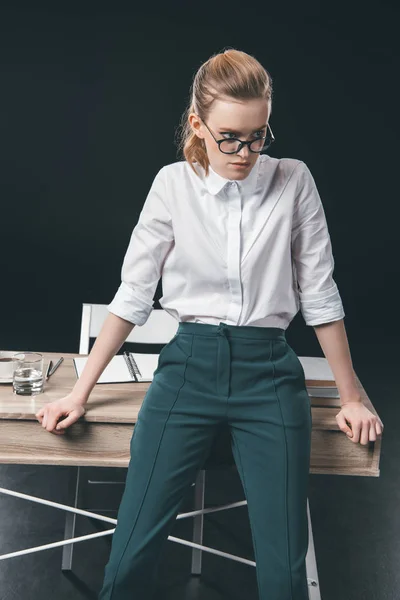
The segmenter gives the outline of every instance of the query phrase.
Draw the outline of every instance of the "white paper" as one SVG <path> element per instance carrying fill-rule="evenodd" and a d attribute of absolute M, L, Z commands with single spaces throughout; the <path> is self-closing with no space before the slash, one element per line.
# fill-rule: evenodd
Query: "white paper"
<path fill-rule="evenodd" d="M 130 353 L 136 362 L 138 368 L 140 372 L 141 377 L 139 377 L 140 381 L 152 381 L 154 372 L 158 366 L 159 354 L 148 354 Z"/>
<path fill-rule="evenodd" d="M 132 376 L 130 374 L 123 355 L 115 355 L 113 357 L 100 376 L 97 383 L 108 383 L 129 382 L 133 382 Z M 73 359 L 74 361 L 78 378 L 80 377 L 87 360 L 87 357 L 77 357 Z"/>
<path fill-rule="evenodd" d="M 298 356 L 299 359 L 303 367 L 305 374 L 305 378 L 310 381 L 317 380 L 335 381 L 333 373 L 329 364 L 325 357 L 307 357 Z"/>

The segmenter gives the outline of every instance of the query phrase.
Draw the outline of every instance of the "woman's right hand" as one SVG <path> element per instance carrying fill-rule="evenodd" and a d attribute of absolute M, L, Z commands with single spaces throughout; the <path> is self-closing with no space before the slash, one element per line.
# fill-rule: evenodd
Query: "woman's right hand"
<path fill-rule="evenodd" d="M 72 393 L 70 393 L 62 398 L 52 402 L 46 403 L 35 415 L 44 428 L 50 432 L 58 435 L 62 435 L 65 433 L 65 429 L 78 420 L 86 411 L 81 401 Z"/>

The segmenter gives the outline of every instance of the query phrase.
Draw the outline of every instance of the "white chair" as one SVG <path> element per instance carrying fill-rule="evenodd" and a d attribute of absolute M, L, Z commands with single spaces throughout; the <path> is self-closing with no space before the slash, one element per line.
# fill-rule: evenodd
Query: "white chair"
<path fill-rule="evenodd" d="M 191 573 L 197 575 L 201 574 L 203 551 L 211 553 L 252 566 L 256 566 L 256 562 L 209 547 L 203 545 L 203 534 L 204 514 L 226 510 L 248 504 L 246 500 L 209 508 L 204 508 L 205 479 L 207 470 L 218 468 L 236 468 L 230 446 L 229 438 L 225 437 L 217 439 L 209 456 L 202 468 L 199 472 L 194 483 L 194 510 L 186 513 L 180 513 L 176 519 L 193 517 L 193 542 L 169 535 L 168 540 L 192 547 Z M 178 322 L 162 309 L 154 309 L 143 326 L 135 326 L 125 341 L 144 344 L 167 344 L 177 331 Z M 89 354 L 90 339 L 97 337 L 108 314 L 107 305 L 93 304 L 83 304 L 82 312 L 79 354 Z M 310 600 L 320 600 L 320 596 L 309 506 L 307 503 L 309 531 L 309 546 L 306 561 Z M 71 483 L 74 500 L 74 507 L 78 509 L 81 489 L 81 473 L 79 466 L 71 468 L 72 477 Z M 73 543 L 63 546 L 62 561 L 62 571 L 72 570 Z M 64 535 L 64 539 L 70 539 L 74 536 L 76 513 L 67 512 Z M 87 480 L 88 484 L 124 485 L 125 481 L 99 481 Z M 104 511 L 108 509 L 96 509 Z"/>

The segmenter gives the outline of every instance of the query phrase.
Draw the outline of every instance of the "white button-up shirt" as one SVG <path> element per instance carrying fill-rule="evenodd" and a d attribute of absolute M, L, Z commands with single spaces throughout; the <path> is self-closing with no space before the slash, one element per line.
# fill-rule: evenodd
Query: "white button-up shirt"
<path fill-rule="evenodd" d="M 316 325 L 341 319 L 345 315 L 337 286 L 333 278 L 334 260 L 324 209 L 312 175 L 304 162 L 288 158 L 278 159 L 264 154 L 259 156 L 248 176 L 241 181 L 225 179 L 210 167 L 208 178 L 199 163 L 193 163 L 200 176 L 195 175 L 186 161 L 178 161 L 161 168 L 154 179 L 131 237 L 122 265 L 121 284 L 112 301 L 107 307 L 109 311 L 139 326 L 145 323 L 153 309 L 155 291 L 161 275 L 163 295 L 159 301 L 162 308 L 179 321 L 219 324 L 220 320 L 228 324 L 286 328 L 300 309 L 307 325 Z"/>

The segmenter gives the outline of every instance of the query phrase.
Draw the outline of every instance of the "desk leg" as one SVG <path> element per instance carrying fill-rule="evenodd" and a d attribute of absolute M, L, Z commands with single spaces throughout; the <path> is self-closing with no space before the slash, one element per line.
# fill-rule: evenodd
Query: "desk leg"
<path fill-rule="evenodd" d="M 309 532 L 309 542 L 308 551 L 306 557 L 306 567 L 308 583 L 309 599 L 312 600 L 321 600 L 320 590 L 318 576 L 314 542 L 312 530 L 311 518 L 309 505 L 309 501 L 307 499 L 308 526 Z"/>
<path fill-rule="evenodd" d="M 81 474 L 80 470 L 80 466 L 74 467 L 70 467 L 70 477 L 68 487 L 68 497 L 69 499 L 73 498 L 73 507 L 78 508 L 79 503 Z M 72 568 L 72 561 L 74 544 L 71 543 L 63 546 L 61 571 L 70 571 Z M 66 514 L 64 536 L 64 540 L 74 538 L 76 521 L 76 513 L 68 512 Z"/>
<path fill-rule="evenodd" d="M 198 473 L 195 484 L 194 497 L 194 510 L 204 510 L 205 479 L 206 470 L 200 470 Z M 202 513 L 195 516 L 193 526 L 193 542 L 202 545 L 203 541 L 204 514 Z M 193 548 L 192 553 L 191 573 L 194 575 L 201 575 L 202 557 L 202 549 Z"/>

